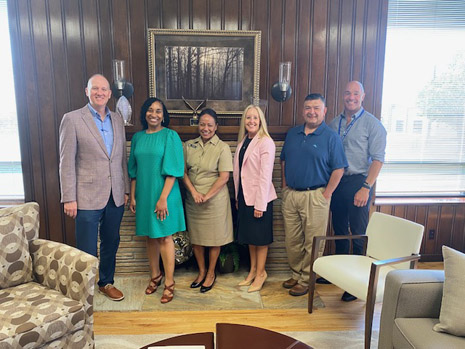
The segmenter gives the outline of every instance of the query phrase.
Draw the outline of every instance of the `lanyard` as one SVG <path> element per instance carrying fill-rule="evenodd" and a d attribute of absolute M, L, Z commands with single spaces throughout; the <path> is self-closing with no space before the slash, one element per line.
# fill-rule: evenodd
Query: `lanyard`
<path fill-rule="evenodd" d="M 346 128 L 341 137 L 341 138 L 343 142 L 345 138 L 356 121 L 363 115 L 364 111 L 364 108 L 361 113 L 358 116 L 354 117 Z M 341 135 L 341 131 L 342 117 L 341 118 L 339 122 L 338 134 Z"/>

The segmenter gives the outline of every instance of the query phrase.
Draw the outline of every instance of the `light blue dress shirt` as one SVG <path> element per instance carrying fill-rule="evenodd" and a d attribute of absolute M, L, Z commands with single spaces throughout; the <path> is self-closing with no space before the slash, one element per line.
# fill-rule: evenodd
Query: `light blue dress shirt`
<path fill-rule="evenodd" d="M 332 120 L 329 126 L 339 134 L 342 140 L 346 157 L 349 165 L 345 170 L 345 175 L 362 174 L 366 176 L 373 160 L 384 162 L 386 143 L 386 138 L 387 134 L 385 128 L 377 118 L 362 108 L 356 114 L 352 116 L 353 124 L 348 128 L 346 116 L 342 114 Z"/>
<path fill-rule="evenodd" d="M 94 108 L 88 103 L 89 110 L 90 110 L 94 118 L 93 118 L 100 133 L 102 137 L 109 156 L 110 158 L 112 153 L 113 143 L 113 131 L 111 119 L 111 115 L 110 111 L 108 107 L 105 108 L 106 116 L 103 122 L 100 116 Z"/>

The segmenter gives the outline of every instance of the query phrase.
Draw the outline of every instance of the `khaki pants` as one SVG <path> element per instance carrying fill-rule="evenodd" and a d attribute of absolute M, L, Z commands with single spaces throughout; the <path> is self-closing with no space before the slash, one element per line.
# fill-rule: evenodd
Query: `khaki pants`
<path fill-rule="evenodd" d="M 284 221 L 285 237 L 285 242 L 288 260 L 292 271 L 292 278 L 299 281 L 297 282 L 304 286 L 308 286 L 310 273 L 310 264 L 312 245 L 314 236 L 326 236 L 329 213 L 330 201 L 327 201 L 322 194 L 326 188 L 320 188 L 315 190 L 303 191 L 297 191 L 287 188 L 283 190 L 282 205 L 282 212 Z M 319 250 L 319 256 L 324 252 L 324 243 L 322 243 Z"/>

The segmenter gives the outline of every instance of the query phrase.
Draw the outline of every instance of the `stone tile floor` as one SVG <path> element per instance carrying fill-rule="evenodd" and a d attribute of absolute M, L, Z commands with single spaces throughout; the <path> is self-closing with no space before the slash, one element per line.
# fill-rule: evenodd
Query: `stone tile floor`
<path fill-rule="evenodd" d="M 145 295 L 145 289 L 149 280 L 148 275 L 141 274 L 135 275 L 115 275 L 115 286 L 122 290 L 126 298 L 120 302 L 111 301 L 97 291 L 94 300 L 94 311 L 177 311 L 224 310 L 231 309 L 235 310 L 256 309 L 290 309 L 307 307 L 307 296 L 295 297 L 289 295 L 287 290 L 281 286 L 282 282 L 290 277 L 290 272 L 268 272 L 268 278 L 261 292 L 247 293 L 248 287 L 241 287 L 236 285 L 248 275 L 246 270 L 228 274 L 218 274 L 215 284 L 212 290 L 206 293 L 200 293 L 200 289 L 191 289 L 190 285 L 197 275 L 197 271 L 183 270 L 176 270 L 175 275 L 176 286 L 174 300 L 167 304 L 160 304 L 163 287 L 163 283 L 153 295 Z M 319 297 L 315 297 L 314 306 L 321 309 L 325 305 Z"/>

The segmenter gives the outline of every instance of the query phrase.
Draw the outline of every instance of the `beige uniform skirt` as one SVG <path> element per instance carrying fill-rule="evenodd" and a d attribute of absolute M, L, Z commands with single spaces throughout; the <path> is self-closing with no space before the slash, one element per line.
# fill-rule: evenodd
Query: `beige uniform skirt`
<path fill-rule="evenodd" d="M 216 195 L 205 203 L 196 204 L 188 191 L 187 194 L 185 205 L 186 211 L 187 227 L 192 244 L 204 246 L 222 246 L 233 241 L 233 229 L 230 197 L 226 184 Z"/>

